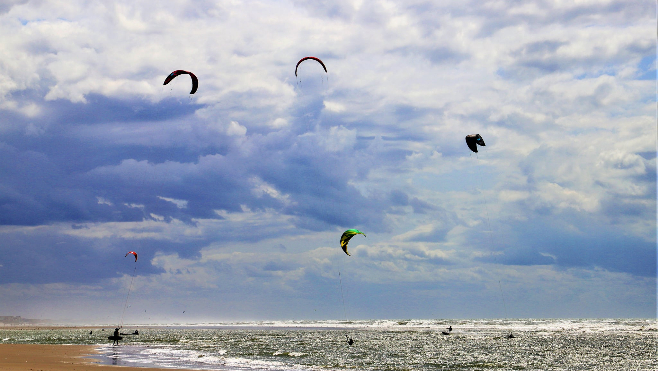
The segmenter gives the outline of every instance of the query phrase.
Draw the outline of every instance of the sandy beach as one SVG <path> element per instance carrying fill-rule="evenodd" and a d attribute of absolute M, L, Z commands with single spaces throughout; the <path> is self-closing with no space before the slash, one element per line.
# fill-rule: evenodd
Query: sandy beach
<path fill-rule="evenodd" d="M 0 347 L 0 368 L 4 371 L 69 371 L 73 370 L 78 371 L 117 371 L 118 369 L 128 371 L 144 370 L 146 368 L 124 367 L 105 365 L 99 365 L 89 356 L 97 353 L 94 346 L 86 345 L 52 345 L 30 344 L 2 344 Z M 147 370 L 170 370 L 172 369 L 151 368 Z"/>

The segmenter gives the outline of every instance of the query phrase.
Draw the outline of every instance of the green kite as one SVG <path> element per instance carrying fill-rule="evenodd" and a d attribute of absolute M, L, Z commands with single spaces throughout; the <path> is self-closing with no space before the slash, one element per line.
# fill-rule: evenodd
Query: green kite
<path fill-rule="evenodd" d="M 367 236 L 362 232 L 356 229 L 347 229 L 342 235 L 340 241 L 341 247 L 345 253 L 349 256 L 351 256 L 347 250 L 347 246 L 350 239 L 354 236 L 358 234 L 363 234 L 365 238 Z"/>

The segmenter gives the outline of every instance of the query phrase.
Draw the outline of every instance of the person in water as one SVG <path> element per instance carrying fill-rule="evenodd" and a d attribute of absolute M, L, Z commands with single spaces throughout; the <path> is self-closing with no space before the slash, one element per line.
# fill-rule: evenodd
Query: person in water
<path fill-rule="evenodd" d="M 447 328 L 450 333 L 452 330 L 452 326 L 451 325 Z"/>
<path fill-rule="evenodd" d="M 352 338 L 347 335 L 346 336 L 346 337 L 348 345 L 351 345 L 349 346 L 353 345 L 354 341 Z"/>
<path fill-rule="evenodd" d="M 119 345 L 119 328 L 115 328 L 113 336 L 113 345 Z"/>

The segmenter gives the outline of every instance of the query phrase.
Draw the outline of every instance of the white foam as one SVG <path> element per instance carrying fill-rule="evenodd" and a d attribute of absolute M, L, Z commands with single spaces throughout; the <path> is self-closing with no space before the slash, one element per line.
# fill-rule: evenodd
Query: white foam
<path fill-rule="evenodd" d="M 211 322 L 184 324 L 151 325 L 150 327 L 177 327 L 210 329 L 215 328 L 284 328 L 355 329 L 365 329 L 408 330 L 419 329 L 442 330 L 449 326 L 458 327 L 464 330 L 501 330 L 534 331 L 579 331 L 583 332 L 635 330 L 639 326 L 656 326 L 655 320 L 633 319 L 495 319 L 456 320 L 452 319 L 405 319 L 397 320 L 385 319 L 383 320 L 355 320 L 351 321 L 337 320 L 304 321 L 300 320 L 294 321 L 263 321 L 241 322 Z M 179 343 L 187 343 L 189 339 L 181 339 Z"/>

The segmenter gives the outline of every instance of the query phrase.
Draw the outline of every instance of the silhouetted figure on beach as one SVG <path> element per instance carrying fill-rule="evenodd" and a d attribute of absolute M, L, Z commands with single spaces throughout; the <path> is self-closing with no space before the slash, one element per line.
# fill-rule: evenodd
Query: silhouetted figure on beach
<path fill-rule="evenodd" d="M 113 336 L 113 345 L 119 345 L 119 339 L 120 337 L 119 328 L 115 328 Z"/>
<path fill-rule="evenodd" d="M 350 345 L 350 346 L 354 344 L 354 340 L 350 337 L 347 335 L 345 335 L 347 340 L 348 345 Z"/>

